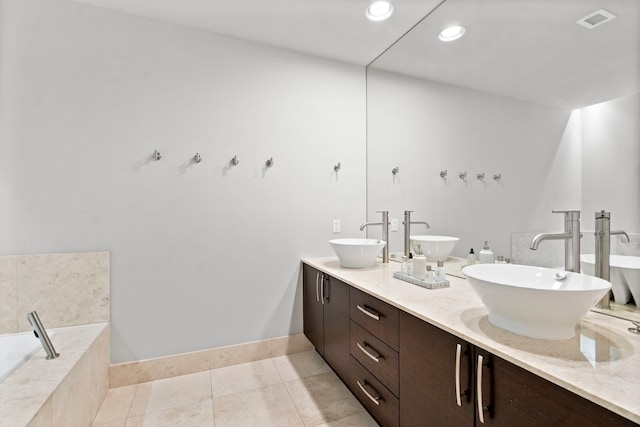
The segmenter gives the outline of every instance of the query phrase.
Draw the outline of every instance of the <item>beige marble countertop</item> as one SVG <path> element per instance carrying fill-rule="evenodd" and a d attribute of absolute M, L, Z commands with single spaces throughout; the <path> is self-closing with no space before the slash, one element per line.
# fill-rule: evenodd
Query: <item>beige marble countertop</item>
<path fill-rule="evenodd" d="M 449 276 L 450 288 L 428 290 L 393 278 L 393 272 L 400 269 L 400 263 L 377 264 L 373 267 L 365 269 L 350 269 L 340 267 L 337 257 L 303 258 L 303 262 L 343 281 L 494 354 L 635 422 L 640 424 L 640 336 L 628 332 L 631 322 L 589 311 L 576 327 L 576 335 L 571 339 L 558 341 L 529 338 L 511 333 L 495 326 L 489 322 L 486 309 L 465 279 Z"/>

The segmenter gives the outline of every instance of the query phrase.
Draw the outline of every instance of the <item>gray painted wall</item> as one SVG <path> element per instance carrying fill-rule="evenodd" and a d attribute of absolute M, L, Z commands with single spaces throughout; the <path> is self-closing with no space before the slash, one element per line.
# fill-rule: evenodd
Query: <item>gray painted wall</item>
<path fill-rule="evenodd" d="M 363 236 L 358 227 L 365 219 L 365 68 L 272 48 L 62 0 L 6 0 L 1 3 L 0 116 L 0 254 L 16 254 L 105 250 L 111 251 L 112 363 L 116 363 L 293 334 L 302 331 L 300 290 L 297 283 L 301 255 L 330 255 L 329 238 Z M 332 235 L 332 219 L 342 220 L 342 234 Z M 164 155 L 160 161 L 149 160 L 155 148 Z M 197 151 L 204 159 L 199 165 L 189 162 Z M 241 163 L 230 169 L 229 160 L 236 154 Z M 274 166 L 266 171 L 265 161 L 273 156 Z M 340 161 L 342 168 L 337 176 L 332 167 Z"/>

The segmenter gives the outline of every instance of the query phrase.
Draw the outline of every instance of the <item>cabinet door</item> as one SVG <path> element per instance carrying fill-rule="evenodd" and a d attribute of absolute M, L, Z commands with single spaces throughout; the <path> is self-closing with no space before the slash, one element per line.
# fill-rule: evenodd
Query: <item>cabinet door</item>
<path fill-rule="evenodd" d="M 474 423 L 474 406 L 471 389 L 472 381 L 472 348 L 470 344 L 411 315 L 400 311 L 399 348 L 400 363 L 399 367 L 400 383 L 400 425 L 404 427 L 449 426 L 459 426 L 472 427 Z"/>
<path fill-rule="evenodd" d="M 344 380 L 348 379 L 349 361 L 349 285 L 346 284 L 330 276 L 324 276 L 328 279 L 325 283 L 324 298 L 325 296 L 324 313 L 324 358 L 338 375 Z"/>
<path fill-rule="evenodd" d="M 324 355 L 323 312 L 323 306 L 320 299 L 320 289 L 322 278 L 322 274 L 317 270 L 303 263 L 303 327 L 304 333 L 320 354 Z"/>
<path fill-rule="evenodd" d="M 476 373 L 482 356 L 482 394 L 476 405 L 477 407 L 482 399 L 484 424 L 480 419 L 480 412 L 477 413 L 477 426 L 501 426 L 510 427 L 514 426 L 563 427 L 628 427 L 638 425 L 606 409 L 513 364 L 476 347 L 475 351 Z"/>

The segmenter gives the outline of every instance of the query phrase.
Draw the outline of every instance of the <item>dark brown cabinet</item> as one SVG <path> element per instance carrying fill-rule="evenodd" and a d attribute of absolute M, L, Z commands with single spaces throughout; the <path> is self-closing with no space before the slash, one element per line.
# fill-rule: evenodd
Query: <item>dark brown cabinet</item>
<path fill-rule="evenodd" d="M 517 426 L 556 427 L 636 426 L 636 424 L 604 408 L 570 392 L 542 378 L 413 316 L 400 312 L 400 388 L 402 395 L 400 403 L 400 425 L 404 427 L 419 426 L 477 426 L 508 427 Z"/>
<path fill-rule="evenodd" d="M 349 286 L 333 277 L 303 264 L 303 311 L 304 333 L 317 350 L 340 377 L 346 381 L 349 369 Z"/>
<path fill-rule="evenodd" d="M 483 408 L 484 425 L 494 427 L 529 426 L 544 427 L 548 426 L 561 427 L 626 427 L 637 426 L 637 424 L 610 411 L 536 375 L 490 353 L 475 347 L 475 358 L 476 382 L 482 370 L 480 386 L 482 390 L 481 396 L 477 401 L 476 408 L 480 403 Z M 479 368 L 481 362 L 483 367 Z"/>
<path fill-rule="evenodd" d="M 402 395 L 400 410 L 400 425 L 404 427 L 451 426 L 474 426 L 474 403 L 472 389 L 472 348 L 468 343 L 432 325 L 404 312 L 400 312 L 400 368 L 400 388 Z"/>
<path fill-rule="evenodd" d="M 463 427 L 549 427 L 631 427 L 637 424 L 474 345 L 318 270 L 303 263 L 303 292 L 304 332 L 317 350 L 382 427 L 427 427 L 432 426 Z"/>

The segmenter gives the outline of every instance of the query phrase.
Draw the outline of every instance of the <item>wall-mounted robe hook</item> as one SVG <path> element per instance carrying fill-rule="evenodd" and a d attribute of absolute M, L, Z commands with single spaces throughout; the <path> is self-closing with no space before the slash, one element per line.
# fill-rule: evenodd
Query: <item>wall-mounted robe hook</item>
<path fill-rule="evenodd" d="M 339 162 L 338 164 L 334 165 L 334 171 L 337 172 L 341 169 L 341 163 Z"/>
<path fill-rule="evenodd" d="M 395 175 L 399 173 L 399 167 L 397 166 L 392 169 L 392 174 Z"/>
<path fill-rule="evenodd" d="M 445 178 L 446 178 L 448 174 L 447 170 L 444 170 L 440 171 L 440 177 L 444 179 Z"/>
<path fill-rule="evenodd" d="M 501 174 L 495 174 L 494 173 L 493 178 L 496 181 L 500 181 L 502 177 L 501 178 Z"/>
<path fill-rule="evenodd" d="M 160 160 L 162 157 L 161 153 L 157 150 L 154 150 L 154 151 L 151 157 L 152 157 L 153 160 Z"/>
<path fill-rule="evenodd" d="M 268 167 L 272 167 L 273 165 L 273 159 L 272 157 L 268 159 L 265 164 L 267 168 Z"/>
<path fill-rule="evenodd" d="M 485 174 L 484 172 L 482 173 L 478 173 L 477 175 L 477 179 L 481 181 L 483 181 L 485 178 Z"/>
<path fill-rule="evenodd" d="M 193 161 L 196 163 L 200 163 L 202 160 L 202 158 L 200 154 L 199 153 L 195 153 L 194 158 L 193 156 Z"/>
<path fill-rule="evenodd" d="M 239 158 L 238 160 L 237 156 L 235 156 L 230 160 L 230 164 L 234 166 L 238 165 L 239 163 Z"/>
<path fill-rule="evenodd" d="M 464 172 L 460 172 L 459 174 L 459 178 L 462 180 L 466 180 L 467 178 L 467 173 L 466 171 Z"/>

